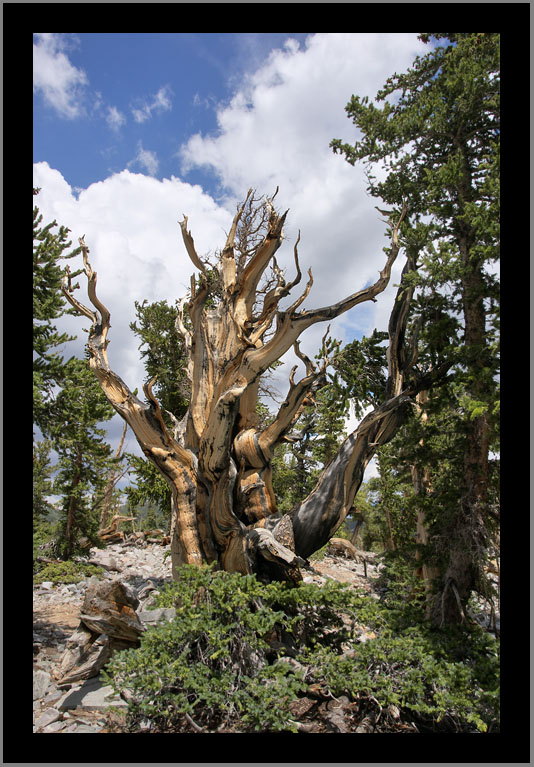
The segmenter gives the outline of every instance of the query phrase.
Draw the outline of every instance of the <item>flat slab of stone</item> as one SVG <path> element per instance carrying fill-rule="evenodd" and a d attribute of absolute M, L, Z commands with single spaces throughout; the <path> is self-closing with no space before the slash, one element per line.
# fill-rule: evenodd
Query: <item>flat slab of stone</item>
<path fill-rule="evenodd" d="M 141 621 L 146 624 L 152 624 L 162 622 L 170 622 L 176 617 L 176 608 L 156 608 L 154 609 L 138 611 L 138 616 Z"/>
<path fill-rule="evenodd" d="M 37 720 L 36 725 L 37 728 L 42 728 L 55 722 L 62 717 L 62 713 L 55 708 L 49 708 L 44 711 L 41 717 Z"/>
<path fill-rule="evenodd" d="M 64 721 L 60 721 L 58 720 L 44 727 L 43 730 L 44 733 L 52 733 L 59 732 L 65 729 L 68 724 Z"/>
<path fill-rule="evenodd" d="M 79 708 L 91 711 L 103 710 L 110 706 L 127 709 L 127 704 L 119 695 L 115 693 L 112 686 L 104 684 L 100 677 L 95 677 L 88 680 L 81 686 L 69 691 L 55 707 L 61 711 Z"/>

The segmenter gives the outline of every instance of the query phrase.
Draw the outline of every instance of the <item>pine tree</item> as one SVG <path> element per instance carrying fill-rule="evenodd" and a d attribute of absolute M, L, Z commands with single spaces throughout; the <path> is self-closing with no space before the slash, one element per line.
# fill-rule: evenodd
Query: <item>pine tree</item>
<path fill-rule="evenodd" d="M 498 427 L 498 285 L 491 266 L 499 254 L 499 35 L 495 33 L 424 33 L 419 38 L 433 46 L 428 54 L 418 58 L 406 73 L 390 77 L 374 103 L 354 95 L 345 109 L 362 135 L 353 146 L 334 139 L 331 146 L 352 164 L 363 160 L 368 166 L 369 192 L 395 211 L 406 201 L 410 205 L 402 241 L 416 256 L 418 268 L 411 278 L 417 290 L 413 311 L 418 311 L 423 346 L 419 348 L 420 366 L 430 370 L 446 360 L 454 363 L 454 384 L 428 400 L 433 411 L 444 409 L 437 422 L 453 421 L 448 434 L 456 434 L 454 458 L 447 473 L 439 459 L 441 446 L 425 437 L 420 450 L 426 452 L 426 464 L 418 463 L 420 470 L 431 470 L 432 493 L 445 478 L 447 504 L 432 525 L 434 551 L 440 550 L 440 572 L 432 617 L 437 624 L 461 621 L 471 591 L 478 588 L 489 536 L 491 471 L 490 452 L 496 443 Z M 433 426 L 430 418 L 426 426 L 427 435 Z M 382 168 L 381 180 L 375 171 Z"/>
<path fill-rule="evenodd" d="M 51 458 L 50 454 L 51 450 L 51 442 L 48 440 L 43 440 L 38 442 L 34 442 L 33 449 L 33 511 L 34 525 L 46 517 L 53 508 L 52 504 L 48 500 L 52 490 L 52 484 L 51 479 L 52 473 Z"/>
<path fill-rule="evenodd" d="M 177 329 L 179 310 L 178 302 L 172 307 L 165 301 L 148 303 L 145 299 L 142 303 L 135 301 L 136 320 L 129 325 L 141 341 L 139 348 L 146 370 L 146 383 L 153 381 L 155 391 L 161 404 L 163 417 L 167 426 L 172 429 L 186 412 L 190 395 L 189 384 L 186 373 L 187 363 L 183 340 Z M 171 511 L 171 492 L 169 486 L 152 462 L 129 452 L 127 457 L 134 476 L 134 485 L 129 486 L 126 490 L 132 508 L 146 504 L 155 504 L 169 524 Z"/>
<path fill-rule="evenodd" d="M 58 459 L 52 493 L 60 496 L 60 518 L 56 532 L 56 548 L 61 558 L 68 559 L 77 553 L 85 551 L 89 545 L 101 545 L 97 534 L 99 526 L 99 512 L 94 503 L 105 489 L 109 470 L 113 464 L 112 450 L 105 440 L 106 432 L 97 425 L 110 419 L 114 413 L 85 361 L 72 358 L 64 365 L 61 390 L 57 395 L 52 407 L 53 417 L 47 425 Z"/>
<path fill-rule="evenodd" d="M 136 321 L 130 323 L 130 327 L 141 341 L 139 348 L 145 366 L 147 382 L 155 378 L 154 391 L 160 401 L 164 417 L 171 427 L 173 423 L 172 418 L 180 419 L 186 411 L 190 397 L 190 387 L 186 372 L 187 362 L 183 339 L 177 328 L 179 309 L 178 302 L 172 307 L 165 301 L 148 303 L 145 299 L 142 303 L 135 301 Z"/>
<path fill-rule="evenodd" d="M 51 459 L 51 442 L 47 440 L 33 442 L 33 546 L 34 568 L 36 557 L 40 555 L 39 547 L 49 541 L 53 532 L 53 527 L 49 517 L 55 510 L 49 499 L 52 494 L 52 478 L 53 469 Z"/>
<path fill-rule="evenodd" d="M 72 258 L 80 253 L 79 247 L 65 254 L 72 244 L 68 237 L 69 229 L 63 226 L 56 232 L 51 231 L 58 225 L 55 220 L 42 227 L 43 218 L 37 206 L 34 206 L 33 215 L 33 400 L 34 421 L 39 427 L 47 417 L 46 409 L 53 396 L 54 388 L 61 383 L 63 372 L 63 360 L 57 347 L 74 338 L 65 333 L 59 333 L 52 321 L 67 313 L 72 313 L 72 309 L 66 309 L 61 289 L 64 268 L 61 264 L 62 260 Z M 34 188 L 33 192 L 36 196 L 40 190 Z M 73 277 L 80 273 L 76 272 Z"/>
<path fill-rule="evenodd" d="M 40 541 L 45 527 L 47 534 L 51 532 L 50 513 L 57 510 L 48 500 L 54 495 L 59 497 L 60 518 L 56 525 L 54 550 L 66 559 L 81 550 L 80 539 L 87 538 L 86 543 L 98 544 L 98 514 L 93 507 L 95 494 L 102 490 L 110 463 L 110 447 L 104 440 L 105 432 L 96 425 L 110 419 L 114 413 L 85 361 L 72 358 L 65 362 L 61 346 L 75 338 L 59 332 L 52 321 L 74 310 L 66 308 L 61 288 L 64 274 L 62 261 L 80 254 L 80 247 L 66 253 L 72 244 L 68 237 L 69 229 L 61 225 L 55 234 L 56 220 L 42 227 L 42 217 L 36 205 L 33 212 L 33 306 L 34 314 L 33 335 L 34 349 L 33 372 L 34 394 L 34 421 L 46 439 L 40 442 L 34 441 L 34 534 Z M 52 450 L 59 458 L 53 466 L 51 457 Z M 80 274 L 80 270 L 70 274 L 71 279 Z M 34 188 L 34 196 L 40 191 Z"/>

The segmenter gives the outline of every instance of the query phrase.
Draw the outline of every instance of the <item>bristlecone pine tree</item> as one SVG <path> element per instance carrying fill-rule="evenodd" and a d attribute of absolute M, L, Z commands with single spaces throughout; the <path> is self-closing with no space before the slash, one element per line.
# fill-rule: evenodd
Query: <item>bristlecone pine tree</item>
<path fill-rule="evenodd" d="M 385 400 L 363 419 L 357 429 L 347 437 L 309 495 L 286 515 L 278 513 L 271 481 L 271 462 L 275 445 L 286 438 L 324 370 L 301 353 L 297 340 L 304 330 L 316 323 L 331 320 L 361 303 L 372 300 L 387 287 L 393 264 L 400 250 L 399 232 L 407 211 L 405 204 L 390 223 L 391 247 L 386 250 L 387 260 L 376 282 L 333 305 L 313 310 L 298 310 L 310 291 L 313 280 L 311 272 L 303 293 L 284 311 L 278 305 L 301 280 L 296 240 L 294 248 L 296 278 L 287 284 L 274 256 L 282 242 L 286 214 L 278 215 L 271 199 L 255 200 L 251 189 L 238 209 L 215 268 L 197 254 L 186 215 L 180 225 L 187 254 L 201 275 L 192 277 L 190 294 L 181 301 L 177 324 L 188 354 L 187 372 L 192 393 L 186 414 L 169 429 L 152 390 L 155 378 L 143 387 L 147 401 L 141 401 L 109 366 L 107 353 L 110 313 L 95 294 L 97 277 L 88 260 L 89 249 L 80 238 L 92 310 L 75 299 L 68 266 L 62 291 L 75 309 L 92 321 L 88 342 L 91 366 L 112 406 L 127 421 L 147 458 L 156 466 L 170 486 L 172 495 L 171 550 L 174 578 L 181 563 L 199 564 L 215 562 L 225 571 L 257 574 L 262 580 L 301 580 L 299 567 L 334 534 L 350 510 L 365 469 L 377 447 L 391 439 L 402 421 L 404 408 L 421 388 L 428 388 L 443 371 L 414 375 L 416 338 L 405 344 L 406 321 L 413 289 L 400 287 L 390 320 L 388 357 L 389 371 Z M 292 346 L 307 368 L 302 380 L 294 381 L 296 367 L 291 370 L 289 392 L 273 421 L 263 428 L 257 424 L 256 405 L 261 376 Z M 408 254 L 403 276 L 415 263 L 414 254 Z M 263 277 L 270 266 L 270 281 Z"/>

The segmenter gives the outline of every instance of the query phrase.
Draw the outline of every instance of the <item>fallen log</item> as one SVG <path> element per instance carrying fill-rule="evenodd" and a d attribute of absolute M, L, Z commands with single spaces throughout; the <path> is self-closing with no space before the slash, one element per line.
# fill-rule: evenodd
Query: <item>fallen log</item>
<path fill-rule="evenodd" d="M 372 564 L 374 564 L 377 555 L 373 552 L 364 551 L 355 547 L 351 542 L 345 539 L 333 537 L 329 540 L 328 547 L 338 552 L 356 560 L 366 561 Z"/>
<path fill-rule="evenodd" d="M 127 517 L 120 515 L 115 515 L 112 519 L 108 527 L 100 529 L 98 534 L 101 539 L 106 541 L 113 537 L 119 537 L 121 540 L 125 534 L 118 530 L 119 523 L 135 520 L 135 517 Z"/>
<path fill-rule="evenodd" d="M 368 552 L 357 548 L 348 540 L 334 537 L 329 540 L 328 545 L 328 549 L 353 559 L 358 562 L 363 564 L 365 577 L 367 577 L 367 564 L 375 564 L 375 560 L 377 555 L 373 552 Z"/>
<path fill-rule="evenodd" d="M 94 632 L 88 629 L 82 620 L 73 635 L 67 640 L 66 647 L 59 666 L 54 674 L 58 684 L 73 684 L 92 677 L 97 676 L 110 659 L 115 651 L 134 647 L 134 643 Z"/>
<path fill-rule="evenodd" d="M 121 530 L 117 532 L 112 534 L 100 535 L 100 539 L 107 544 L 114 543 L 122 542 L 124 539 L 124 534 Z"/>

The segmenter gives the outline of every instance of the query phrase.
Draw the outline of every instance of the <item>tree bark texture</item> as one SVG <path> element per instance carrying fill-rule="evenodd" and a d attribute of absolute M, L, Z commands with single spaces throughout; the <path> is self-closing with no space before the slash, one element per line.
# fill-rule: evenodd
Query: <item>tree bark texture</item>
<path fill-rule="evenodd" d="M 399 252 L 399 230 L 407 208 L 391 228 L 391 247 L 377 282 L 332 305 L 313 310 L 299 310 L 313 283 L 312 270 L 302 294 L 284 311 L 278 305 L 302 279 L 296 242 L 294 249 L 296 277 L 288 284 L 274 257 L 281 244 L 287 212 L 279 216 L 269 199 L 263 203 L 265 228 L 245 257 L 235 249 L 245 209 L 253 199 L 251 189 L 234 219 L 218 261 L 219 292 L 214 300 L 210 287 L 207 264 L 198 256 L 186 216 L 180 224 L 186 252 L 201 276 L 192 276 L 189 297 L 182 299 L 177 324 L 188 354 L 187 372 L 191 385 L 191 400 L 185 417 L 171 431 L 165 424 L 159 404 L 151 391 L 155 378 L 144 386 L 146 401 L 142 402 L 109 366 L 107 353 L 110 313 L 96 296 L 96 275 L 88 260 L 89 249 L 80 238 L 92 310 L 74 298 L 68 266 L 63 291 L 69 302 L 92 322 L 88 344 L 91 366 L 112 406 L 130 426 L 146 457 L 157 467 L 172 489 L 171 549 L 174 578 L 181 563 L 201 564 L 214 562 L 227 571 L 259 574 L 268 579 L 300 580 L 299 565 L 330 539 L 351 508 L 366 467 L 378 447 L 392 438 L 403 418 L 403 409 L 419 388 L 404 381 L 415 360 L 415 340 L 406 345 L 404 337 L 412 288 L 399 289 L 390 322 L 388 355 L 389 375 L 386 399 L 347 437 L 307 498 L 287 514 L 279 515 L 272 485 L 271 462 L 275 446 L 286 438 L 324 372 L 326 363 L 319 367 L 299 351 L 298 339 L 302 332 L 315 323 L 331 320 L 360 303 L 375 299 L 387 286 L 393 264 Z M 287 395 L 272 423 L 263 429 L 258 426 L 255 407 L 261 375 L 292 347 L 305 365 L 305 376 L 295 382 L 296 365 L 291 372 Z M 269 265 L 273 274 L 266 288 L 259 285 Z M 407 262 L 405 272 L 414 267 Z"/>
<path fill-rule="evenodd" d="M 448 530 L 448 559 L 432 608 L 432 620 L 438 625 L 464 622 L 465 618 L 464 606 L 483 573 L 484 553 L 489 543 L 485 519 L 487 511 L 487 499 L 489 480 L 490 425 L 488 411 L 482 413 L 471 419 L 467 427 L 461 494 L 457 510 Z M 476 233 L 464 219 L 468 204 L 472 202 L 474 189 L 466 143 L 458 140 L 457 145 L 463 159 L 463 176 L 457 193 L 461 214 L 456 219 L 456 236 L 462 269 L 461 286 L 464 326 L 464 340 L 469 381 L 466 392 L 473 400 L 485 402 L 487 398 L 487 374 L 490 367 L 490 357 L 487 344 L 484 276 L 482 258 L 476 255 Z"/>
<path fill-rule="evenodd" d="M 424 500 L 431 492 L 431 481 L 430 470 L 428 466 L 421 466 L 415 463 L 411 467 L 411 474 L 415 494 L 420 500 L 417 510 L 416 531 L 416 542 L 425 548 L 429 544 L 429 533 L 424 506 Z M 440 574 L 436 567 L 424 562 L 414 573 L 424 581 L 426 601 L 426 617 L 430 618 L 432 610 L 433 584 Z M 416 397 L 415 407 L 420 414 L 423 422 L 428 422 L 428 415 L 423 407 L 429 399 L 429 391 L 420 391 Z M 420 561 L 423 556 L 419 548 L 416 552 L 416 560 Z M 422 439 L 419 445 L 423 445 Z"/>

